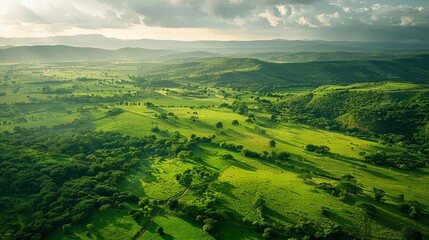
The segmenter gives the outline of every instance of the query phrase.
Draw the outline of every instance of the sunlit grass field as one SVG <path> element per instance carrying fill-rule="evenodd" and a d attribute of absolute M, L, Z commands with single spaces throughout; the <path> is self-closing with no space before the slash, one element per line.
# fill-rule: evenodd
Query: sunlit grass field
<path fill-rule="evenodd" d="M 128 76 L 142 70 L 133 65 L 111 64 L 111 71 L 104 66 L 76 66 L 60 65 L 47 69 L 42 65 L 34 65 L 30 70 L 23 68 L 12 69 L 18 73 L 7 80 L 3 79 L 0 100 L 1 131 L 13 131 L 17 126 L 26 128 L 70 124 L 79 119 L 85 119 L 85 126 L 95 131 L 112 131 L 136 137 L 155 135 L 160 138 L 169 136 L 177 131 L 182 137 L 190 139 L 193 134 L 200 137 L 216 136 L 213 143 L 232 143 L 257 152 L 286 151 L 293 156 L 286 162 L 301 168 L 326 174 L 338 178 L 347 174 L 354 176 L 363 189 L 363 194 L 353 197 L 352 202 L 342 201 L 326 192 L 315 188 L 315 184 L 324 182 L 336 184 L 334 180 L 323 177 L 316 177 L 302 171 L 266 161 L 244 157 L 241 153 L 232 152 L 210 144 L 202 144 L 193 148 L 191 157 L 180 159 L 175 156 L 141 159 L 141 165 L 129 173 L 119 185 L 120 190 L 132 192 L 151 201 L 158 200 L 167 200 L 185 193 L 178 201 L 182 204 L 198 204 L 197 196 L 176 181 L 175 175 L 197 166 L 205 166 L 208 170 L 220 174 L 207 188 L 217 196 L 215 208 L 232 211 L 235 221 L 217 223 L 217 239 L 261 239 L 261 235 L 250 226 L 242 224 L 240 220 L 262 221 L 253 204 L 260 195 L 265 199 L 264 219 L 279 228 L 287 228 L 300 221 L 311 220 L 321 226 L 341 225 L 354 234 L 368 238 L 399 239 L 402 226 L 414 226 L 422 231 L 425 237 L 429 237 L 429 219 L 412 220 L 402 213 L 393 200 L 400 194 L 404 194 L 406 200 L 416 200 L 425 205 L 429 206 L 429 172 L 427 168 L 407 171 L 367 164 L 362 159 L 361 152 L 373 153 L 382 150 L 388 153 L 398 153 L 405 150 L 397 145 L 387 146 L 378 142 L 355 137 L 343 133 L 316 128 L 301 124 L 275 122 L 270 119 L 271 115 L 252 107 L 250 98 L 255 92 L 199 86 L 192 90 L 177 87 L 167 88 L 147 88 L 129 81 Z M 68 234 L 58 227 L 47 239 L 132 239 L 142 226 L 129 215 L 129 210 L 139 208 L 131 203 L 121 208 L 96 209 L 83 223 L 72 224 Z M 201 225 L 191 218 L 162 207 L 140 239 L 215 239 L 202 231 Z M 324 86 L 316 89 L 308 87 L 286 90 L 285 93 L 301 94 L 311 91 L 316 94 L 325 94 L 330 91 L 382 91 L 411 93 L 422 90 L 422 85 L 406 83 L 366 83 L 347 86 Z M 229 108 L 220 108 L 220 104 L 232 104 L 236 95 L 249 103 L 250 112 L 241 115 Z M 361 202 L 368 202 L 374 205 L 379 213 L 374 219 L 369 219 L 362 210 L 357 207 Z M 307 144 L 324 145 L 330 147 L 330 154 L 318 154 L 304 151 Z M 382 188 L 386 193 L 386 203 L 379 203 L 374 200 L 372 188 Z M 43 92 L 43 86 L 50 86 L 51 90 L 68 89 L 67 93 Z M 162 237 L 154 232 L 158 226 L 162 226 L 167 234 Z M 77 81 L 77 77 L 96 78 L 100 81 Z M 246 122 L 249 114 L 255 114 L 255 123 Z M 78 97 L 89 97 L 99 100 L 93 102 L 83 101 Z M 209 91 L 207 95 L 199 96 L 195 89 Z M 235 160 L 222 160 L 224 154 L 231 154 Z M 111 109 L 121 109 L 120 114 L 108 115 Z M 329 214 L 324 217 L 321 213 L 322 209 L 328 209 Z M 269 140 L 275 140 L 276 146 L 270 147 Z M 232 124 L 233 119 L 239 121 L 238 127 Z M 278 97 L 264 97 L 275 102 Z M 223 128 L 215 127 L 218 122 L 222 122 Z M 11 66 L 2 66 L 2 71 L 8 70 Z M 65 100 L 76 96 L 78 100 Z M 145 106 L 149 101 L 153 107 Z M 423 213 L 427 217 L 427 207 Z M 165 119 L 158 117 L 165 114 Z M 154 131 L 156 127 L 161 131 Z"/>

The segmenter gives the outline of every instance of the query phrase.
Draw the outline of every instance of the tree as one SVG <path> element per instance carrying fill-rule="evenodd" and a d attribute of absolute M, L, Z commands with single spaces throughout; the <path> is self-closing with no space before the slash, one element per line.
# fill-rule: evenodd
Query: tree
<path fill-rule="evenodd" d="M 239 124 L 238 120 L 233 120 L 232 123 L 233 126 L 238 126 Z"/>
<path fill-rule="evenodd" d="M 154 105 L 154 104 L 150 102 L 147 102 L 143 104 L 147 107 L 153 107 Z"/>
<path fill-rule="evenodd" d="M 308 151 L 312 152 L 316 151 L 317 146 L 316 146 L 312 144 L 308 144 L 307 146 L 306 144 L 305 150 Z"/>
<path fill-rule="evenodd" d="M 270 140 L 269 143 L 270 147 L 275 147 L 276 145 L 276 141 L 274 140 Z"/>
<path fill-rule="evenodd" d="M 192 155 L 191 151 L 187 150 L 184 150 L 180 151 L 177 155 L 177 157 L 183 160 L 190 157 Z"/>
<path fill-rule="evenodd" d="M 179 204 L 179 203 L 177 199 L 172 199 L 170 200 L 169 200 L 168 204 L 170 209 L 173 210 L 177 208 Z"/>
<path fill-rule="evenodd" d="M 320 146 L 318 146 L 318 148 L 316 150 L 317 153 L 323 153 L 321 154 L 325 153 L 329 153 L 330 152 L 330 148 L 328 146 L 322 145 Z"/>
<path fill-rule="evenodd" d="M 408 227 L 404 227 L 401 232 L 404 240 L 421 240 L 423 239 L 422 234 L 420 231 L 412 227 L 406 226 Z"/>
<path fill-rule="evenodd" d="M 266 240 L 273 238 L 274 233 L 273 228 L 268 227 L 266 228 L 265 228 L 263 233 L 262 235 L 263 239 L 267 239 Z"/>
<path fill-rule="evenodd" d="M 165 233 L 163 227 L 159 226 L 156 228 L 156 233 L 161 236 L 163 236 Z"/>
<path fill-rule="evenodd" d="M 216 122 L 216 128 L 221 129 L 219 128 L 223 128 L 223 123 L 222 122 L 218 122 L 217 124 Z"/>
<path fill-rule="evenodd" d="M 376 201 L 380 202 L 384 202 L 385 201 L 384 197 L 385 195 L 385 191 L 381 189 L 373 188 L 373 191 L 375 196 L 374 196 Z"/>
<path fill-rule="evenodd" d="M 281 152 L 277 155 L 277 158 L 282 161 L 284 161 L 288 160 L 291 155 L 288 153 L 283 151 Z"/>
<path fill-rule="evenodd" d="M 211 224 L 204 224 L 202 230 L 203 228 L 203 231 L 211 235 L 215 232 L 215 229 L 213 225 Z"/>
<path fill-rule="evenodd" d="M 151 132 L 157 133 L 161 131 L 160 130 L 158 126 L 154 126 L 156 127 L 151 128 Z"/>
<path fill-rule="evenodd" d="M 222 154 L 222 159 L 225 160 L 235 160 L 235 158 L 230 154 L 224 154 L 223 156 Z"/>
<path fill-rule="evenodd" d="M 336 189 L 340 192 L 344 193 L 345 195 L 356 194 L 357 194 L 362 192 L 362 188 L 355 182 L 351 181 L 346 181 L 342 180 L 336 187 Z"/>
<path fill-rule="evenodd" d="M 178 182 L 182 185 L 187 187 L 191 185 L 193 178 L 193 176 L 191 174 L 187 173 L 182 175 L 179 178 Z M 176 178 L 177 180 L 177 177 Z"/>
<path fill-rule="evenodd" d="M 264 206 L 265 205 L 265 201 L 263 197 L 262 196 L 258 196 L 254 203 L 255 208 L 257 208 L 261 206 Z"/>
<path fill-rule="evenodd" d="M 203 231 L 211 235 L 215 232 L 215 228 L 214 226 L 217 222 L 217 221 L 211 218 L 206 218 L 208 219 L 203 220 L 204 225 L 203 226 Z"/>

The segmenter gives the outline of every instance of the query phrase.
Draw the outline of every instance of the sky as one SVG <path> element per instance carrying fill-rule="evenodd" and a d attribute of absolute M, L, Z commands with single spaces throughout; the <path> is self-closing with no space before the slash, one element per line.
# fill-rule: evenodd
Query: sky
<path fill-rule="evenodd" d="M 85 34 L 101 34 L 107 37 L 123 39 L 163 39 L 186 40 L 228 40 L 285 39 L 306 39 L 362 41 L 429 41 L 429 0 L 379 0 L 375 1 L 345 0 L 0 0 L 0 37 L 40 37 Z"/>

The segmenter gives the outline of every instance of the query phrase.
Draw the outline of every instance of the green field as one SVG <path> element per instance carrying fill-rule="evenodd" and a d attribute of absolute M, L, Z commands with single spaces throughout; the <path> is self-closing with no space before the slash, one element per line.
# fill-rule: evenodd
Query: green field
<path fill-rule="evenodd" d="M 84 218 L 75 221 L 63 220 L 53 225 L 51 231 L 39 237 L 46 239 L 262 239 L 264 231 L 270 231 L 272 239 L 349 239 L 400 239 L 402 227 L 410 226 L 420 230 L 425 238 L 429 238 L 429 174 L 426 151 L 409 143 L 411 136 L 404 135 L 400 142 L 389 142 L 381 137 L 388 136 L 394 139 L 390 133 L 377 134 L 379 126 L 360 132 L 350 129 L 311 124 L 310 120 L 323 118 L 339 125 L 352 113 L 341 110 L 340 116 L 317 118 L 317 107 L 338 104 L 323 102 L 328 95 L 354 92 L 363 98 L 370 94 L 383 96 L 382 100 L 373 98 L 371 104 L 383 106 L 402 101 L 413 101 L 418 94 L 420 103 L 425 103 L 429 92 L 426 84 L 399 82 L 376 82 L 345 85 L 297 86 L 266 94 L 254 89 L 207 84 L 203 80 L 185 86 L 180 67 L 172 68 L 170 76 L 161 79 L 172 81 L 176 74 L 178 86 L 155 87 L 132 76 L 143 71 L 138 64 L 114 63 L 67 63 L 61 64 L 30 64 L 0 65 L 0 129 L 4 134 L 0 142 L 2 148 L 12 141 L 20 146 L 21 153 L 38 155 L 37 161 L 49 163 L 44 157 L 48 157 L 53 162 L 75 163 L 79 161 L 92 161 L 90 157 L 50 148 L 47 144 L 40 146 L 19 134 L 23 128 L 53 128 L 44 141 L 55 145 L 54 131 L 70 137 L 70 145 L 82 133 L 106 132 L 129 136 L 128 141 L 147 139 L 146 145 L 123 146 L 111 151 L 123 151 L 124 161 L 136 163 L 126 168 L 117 182 L 102 180 L 104 175 L 96 175 L 109 163 L 117 161 L 112 157 L 100 160 L 100 167 L 94 167 L 84 176 L 115 187 L 115 193 L 104 193 L 99 196 L 109 198 L 108 204 L 95 204 Z M 9 216 L 1 221 L 0 234 L 9 239 L 35 219 L 31 216 L 48 216 L 50 207 L 38 208 L 24 203 L 26 199 L 36 204 L 42 192 L 8 193 L 1 197 L 0 216 Z M 403 156 L 421 164 L 410 169 L 367 162 L 365 157 L 380 152 L 392 156 Z M 205 68 L 214 68 L 223 76 L 238 71 L 234 66 L 222 65 L 227 60 L 219 59 L 196 66 L 185 65 L 196 73 L 185 76 L 190 78 L 207 77 Z M 348 181 L 363 190 L 355 193 L 325 191 L 319 187 L 323 182 L 335 186 L 345 182 L 344 175 L 351 175 L 354 180 Z M 292 102 L 308 96 L 313 98 L 305 103 L 316 112 L 297 120 L 299 109 Z M 401 210 L 401 204 L 416 201 L 421 205 L 416 218 Z M 165 66 L 152 66 L 144 77 L 165 76 Z M 108 151 L 116 143 L 113 139 L 93 151 L 93 158 Z M 329 147 L 329 152 L 319 153 L 307 150 L 309 144 Z M 420 124 L 414 129 L 423 129 L 428 120 L 422 115 L 410 115 Z M 375 201 L 373 188 L 384 190 L 383 201 Z M 119 195 L 126 192 L 133 194 L 138 200 L 119 200 Z M 374 215 L 363 210 L 362 203 L 370 204 L 377 210 Z M 240 71 L 255 71 L 252 59 Z M 183 184 L 179 178 L 191 173 L 191 184 Z M 277 154 L 283 152 L 290 154 L 286 160 L 281 160 Z M 8 210 L 6 202 L 18 202 L 17 206 Z M 259 156 L 246 156 L 245 150 L 256 152 Z M 154 148 L 161 141 L 165 149 Z M 242 145 L 238 151 L 227 147 Z M 134 217 L 135 212 L 144 212 L 143 216 Z M 160 226 L 166 234 L 157 234 Z M 172 200 L 177 200 L 177 206 L 171 207 Z M 82 199 L 93 200 L 89 194 Z M 138 152 L 131 156 L 125 155 L 131 152 Z M 262 198 L 264 203 L 255 203 Z M 269 144 L 273 139 L 275 147 Z M 401 193 L 404 200 L 398 200 Z M 359 126 L 369 123 L 362 121 Z M 25 187 L 14 182 L 17 187 Z M 206 230 L 209 224 L 213 229 Z"/>

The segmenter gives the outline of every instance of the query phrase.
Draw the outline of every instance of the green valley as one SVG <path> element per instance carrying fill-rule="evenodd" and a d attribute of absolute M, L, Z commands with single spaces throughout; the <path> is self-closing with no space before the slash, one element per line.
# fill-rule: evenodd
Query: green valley
<path fill-rule="evenodd" d="M 0 64 L 0 239 L 400 239 L 407 234 L 420 234 L 425 238 L 429 237 L 429 164 L 429 88 L 428 55 L 408 55 L 403 58 L 371 60 L 331 61 L 317 61 L 300 63 L 273 63 L 255 59 L 218 57 L 201 58 L 194 52 L 188 60 L 173 59 L 158 62 L 138 60 L 12 63 Z"/>

